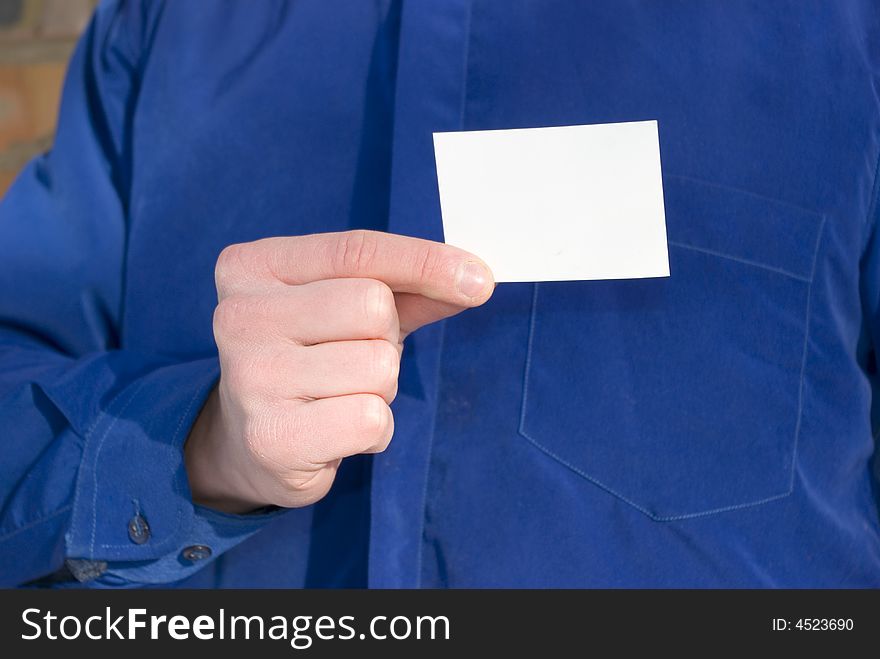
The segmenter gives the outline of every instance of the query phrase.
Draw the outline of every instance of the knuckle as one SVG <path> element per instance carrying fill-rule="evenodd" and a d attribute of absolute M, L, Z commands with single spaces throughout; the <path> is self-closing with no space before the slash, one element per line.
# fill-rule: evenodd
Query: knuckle
<path fill-rule="evenodd" d="M 274 443 L 271 439 L 271 429 L 274 424 L 270 414 L 264 410 L 253 410 L 244 424 L 242 432 L 242 439 L 249 455 L 257 463 L 265 465 L 268 461 Z"/>
<path fill-rule="evenodd" d="M 242 243 L 227 245 L 220 253 L 215 264 L 215 284 L 218 292 L 221 293 L 230 289 L 233 283 L 243 269 L 247 259 L 246 252 L 248 248 L 246 244 Z"/>
<path fill-rule="evenodd" d="M 277 410 L 268 405 L 262 405 L 250 415 L 244 426 L 243 439 L 247 450 L 252 460 L 268 471 L 283 472 L 287 470 L 285 463 L 284 447 L 289 445 L 291 420 Z"/>
<path fill-rule="evenodd" d="M 390 409 L 383 399 L 374 395 L 363 396 L 359 418 L 361 427 L 368 441 L 373 441 L 384 436 L 387 431 L 390 420 L 389 418 L 391 413 Z"/>
<path fill-rule="evenodd" d="M 377 436 L 369 449 L 369 453 L 380 453 L 385 451 L 391 443 L 394 429 L 394 424 L 393 415 L 390 409 L 386 405 L 387 412 L 386 421 L 381 431 Z"/>
<path fill-rule="evenodd" d="M 387 341 L 379 340 L 373 342 L 371 360 L 373 372 L 381 384 L 386 387 L 396 381 L 398 375 L 399 361 L 397 349 Z"/>
<path fill-rule="evenodd" d="M 229 336 L 235 326 L 239 313 L 239 309 L 240 301 L 233 297 L 226 297 L 221 300 L 215 308 L 213 316 L 213 330 L 215 338 L 218 343 Z"/>
<path fill-rule="evenodd" d="M 396 310 L 393 291 L 384 283 L 377 280 L 371 280 L 367 283 L 364 295 L 364 305 L 366 321 L 369 329 L 373 334 L 380 335 L 390 328 L 394 320 Z"/>
<path fill-rule="evenodd" d="M 216 306 L 213 317 L 213 328 L 216 339 L 230 338 L 239 334 L 246 323 L 248 318 L 252 318 L 254 314 L 253 303 L 249 297 L 235 294 L 221 299 Z"/>
<path fill-rule="evenodd" d="M 215 308 L 213 318 L 213 327 L 215 338 L 218 343 L 235 339 L 248 339 L 253 347 L 259 344 L 264 340 L 272 336 L 274 331 L 272 320 L 275 303 L 271 297 L 262 295 L 248 295 L 236 293 L 221 299 Z"/>
<path fill-rule="evenodd" d="M 444 270 L 444 259 L 442 253 L 434 245 L 428 244 L 420 247 L 414 256 L 412 265 L 413 271 L 413 277 L 418 281 L 422 282 L 431 280 L 437 277 Z"/>
<path fill-rule="evenodd" d="M 378 237 L 376 232 L 364 230 L 356 230 L 340 233 L 335 248 L 333 259 L 335 270 L 343 272 L 361 272 L 368 269 L 373 261 L 378 247 Z"/>
<path fill-rule="evenodd" d="M 399 387 L 397 378 L 395 378 L 388 391 L 386 401 L 389 405 L 395 400 L 398 393 L 398 389 Z"/>

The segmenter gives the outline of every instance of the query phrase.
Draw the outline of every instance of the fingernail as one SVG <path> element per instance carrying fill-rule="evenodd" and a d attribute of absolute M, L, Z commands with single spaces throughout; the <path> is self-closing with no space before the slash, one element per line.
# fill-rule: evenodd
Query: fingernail
<path fill-rule="evenodd" d="M 485 266 L 477 262 L 470 261 L 460 265 L 457 280 L 457 284 L 459 292 L 466 297 L 473 298 L 482 296 L 487 289 L 491 278 L 490 274 Z"/>

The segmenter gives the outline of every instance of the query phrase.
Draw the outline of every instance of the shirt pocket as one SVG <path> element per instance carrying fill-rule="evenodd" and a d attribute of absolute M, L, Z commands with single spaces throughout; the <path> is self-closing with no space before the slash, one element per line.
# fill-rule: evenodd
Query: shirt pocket
<path fill-rule="evenodd" d="M 791 494 L 801 418 L 811 290 L 824 220 L 822 215 L 742 191 L 677 176 L 666 176 L 664 184 L 671 277 L 658 279 L 539 283 L 534 288 L 519 433 L 525 440 L 587 481 L 659 522 L 723 512 L 776 500 Z"/>

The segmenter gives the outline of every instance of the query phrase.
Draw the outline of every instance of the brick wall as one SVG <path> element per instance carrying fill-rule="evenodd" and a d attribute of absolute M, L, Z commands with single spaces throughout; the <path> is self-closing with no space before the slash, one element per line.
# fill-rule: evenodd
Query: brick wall
<path fill-rule="evenodd" d="M 97 0 L 0 0 L 0 196 L 4 193 L 23 165 L 33 156 L 51 147 L 61 87 L 68 59 L 78 36 L 87 23 Z"/>

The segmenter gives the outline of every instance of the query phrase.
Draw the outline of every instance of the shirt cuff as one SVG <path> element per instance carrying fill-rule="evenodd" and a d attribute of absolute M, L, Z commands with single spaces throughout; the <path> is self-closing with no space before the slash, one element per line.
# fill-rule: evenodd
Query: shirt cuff
<path fill-rule="evenodd" d="M 261 529 L 271 520 L 290 511 L 274 508 L 245 515 L 228 514 L 195 505 L 190 527 L 180 537 L 174 548 L 155 560 L 144 562 L 109 562 L 95 585 L 114 587 L 145 584 L 169 584 L 186 578 L 210 565 L 215 559 Z"/>
<path fill-rule="evenodd" d="M 96 421 L 84 439 L 83 455 L 75 490 L 71 522 L 66 538 L 66 557 L 106 563 L 106 569 L 98 579 L 111 585 L 170 583 L 184 579 L 248 537 L 284 511 L 278 510 L 242 515 L 225 514 L 193 504 L 183 459 L 183 446 L 190 429 L 220 374 L 216 358 L 161 367 L 124 388 Z"/>

